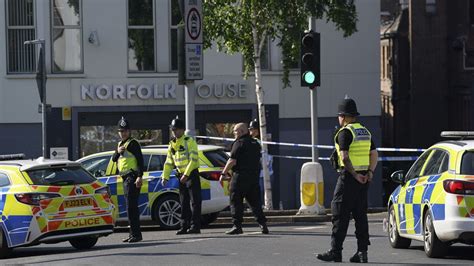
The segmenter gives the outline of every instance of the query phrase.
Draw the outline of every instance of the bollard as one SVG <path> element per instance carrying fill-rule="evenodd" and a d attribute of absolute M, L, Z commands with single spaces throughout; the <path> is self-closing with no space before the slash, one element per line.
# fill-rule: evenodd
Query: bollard
<path fill-rule="evenodd" d="M 314 214 L 325 214 L 324 205 L 324 191 L 323 172 L 322 167 L 319 163 L 315 162 L 308 162 L 303 165 L 301 171 L 300 192 L 300 196 L 301 206 L 297 214 L 297 215 Z"/>

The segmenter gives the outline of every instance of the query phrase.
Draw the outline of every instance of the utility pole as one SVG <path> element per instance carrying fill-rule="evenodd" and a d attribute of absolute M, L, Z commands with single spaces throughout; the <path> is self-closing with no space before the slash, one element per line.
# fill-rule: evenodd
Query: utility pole
<path fill-rule="evenodd" d="M 38 57 L 36 78 L 40 99 L 40 104 L 42 116 L 42 158 L 49 158 L 48 150 L 47 145 L 47 114 L 46 91 L 46 85 L 47 75 L 45 57 L 44 53 L 45 53 L 45 39 L 37 39 L 35 40 L 25 41 L 24 44 L 27 45 L 33 44 L 35 45 L 39 44 L 40 46 L 39 59 Z"/>

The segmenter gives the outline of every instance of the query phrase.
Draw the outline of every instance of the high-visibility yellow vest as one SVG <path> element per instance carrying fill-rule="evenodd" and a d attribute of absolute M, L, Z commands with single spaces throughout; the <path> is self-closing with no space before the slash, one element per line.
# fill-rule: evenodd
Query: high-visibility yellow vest
<path fill-rule="evenodd" d="M 123 154 L 118 158 L 117 165 L 120 174 L 123 174 L 129 172 L 130 170 L 137 171 L 138 171 L 138 163 L 136 157 L 131 153 L 127 150 L 128 145 L 134 140 L 133 138 L 129 138 L 124 144 L 125 150 Z M 119 147 L 120 145 L 120 141 L 118 145 Z"/>
<path fill-rule="evenodd" d="M 370 162 L 371 133 L 363 126 L 359 123 L 351 123 L 340 129 L 335 136 L 334 140 L 336 149 L 339 156 L 339 166 L 344 168 L 344 163 L 340 154 L 340 147 L 336 140 L 337 140 L 339 134 L 342 130 L 347 129 L 352 133 L 353 138 L 352 142 L 349 147 L 349 157 L 353 166 L 354 170 L 359 171 L 363 171 L 368 170 Z"/>
<path fill-rule="evenodd" d="M 171 141 L 170 140 L 168 149 L 167 158 L 165 162 L 162 179 L 163 178 L 168 180 L 173 168 L 176 167 L 178 172 L 184 175 L 189 176 L 193 170 L 199 168 L 198 147 L 196 141 L 191 137 L 183 135 L 179 138 Z"/>

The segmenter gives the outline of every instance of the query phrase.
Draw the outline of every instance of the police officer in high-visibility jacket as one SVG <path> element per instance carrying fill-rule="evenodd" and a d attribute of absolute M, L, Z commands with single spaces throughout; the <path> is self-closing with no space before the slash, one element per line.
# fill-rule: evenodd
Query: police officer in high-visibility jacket
<path fill-rule="evenodd" d="M 121 140 L 112 158 L 112 162 L 117 162 L 117 169 L 123 181 L 123 188 L 126 201 L 128 216 L 130 227 L 129 237 L 124 239 L 123 242 L 128 242 L 130 243 L 142 241 L 142 236 L 140 228 L 138 201 L 142 184 L 142 177 L 144 169 L 143 158 L 140 145 L 137 140 L 131 137 L 130 126 L 129 122 L 123 117 L 118 121 L 118 130 Z"/>
<path fill-rule="evenodd" d="M 342 258 L 341 252 L 343 247 L 343 242 L 346 236 L 351 213 L 355 221 L 357 243 L 358 249 L 356 253 L 350 258 L 350 262 L 360 262 L 364 263 L 368 262 L 367 253 L 369 243 L 369 236 L 367 214 L 367 196 L 369 183 L 371 182 L 377 164 L 378 156 L 371 134 L 365 127 L 356 121 L 356 118 L 359 114 L 354 100 L 346 97 L 339 106 L 338 119 L 341 127 L 335 135 L 334 139 L 338 157 L 337 159 L 338 170 L 340 174 L 335 189 L 333 199 L 331 204 L 333 228 L 331 238 L 331 249 L 324 253 L 317 255 L 317 258 L 324 261 L 330 261 L 341 262 Z"/>
<path fill-rule="evenodd" d="M 164 166 L 164 170 L 162 176 L 162 183 L 165 187 L 172 171 L 176 166 L 176 175 L 180 181 L 179 185 L 179 189 L 181 208 L 181 229 L 175 234 L 179 235 L 184 234 L 199 234 L 201 226 L 201 204 L 202 202 L 200 178 L 198 168 L 199 168 L 198 149 L 196 141 L 192 137 L 184 135 L 185 126 L 184 121 L 177 117 L 171 121 L 170 127 L 173 133 L 174 137 L 169 143 L 167 158 Z"/>

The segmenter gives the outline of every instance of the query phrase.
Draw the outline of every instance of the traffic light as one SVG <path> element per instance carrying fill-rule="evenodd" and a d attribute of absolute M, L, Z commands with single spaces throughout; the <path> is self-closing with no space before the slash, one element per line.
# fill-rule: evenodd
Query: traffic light
<path fill-rule="evenodd" d="M 301 55 L 301 86 L 309 87 L 312 89 L 317 86 L 320 86 L 320 33 L 310 30 L 303 33 L 301 39 L 301 49 L 300 47 Z"/>

